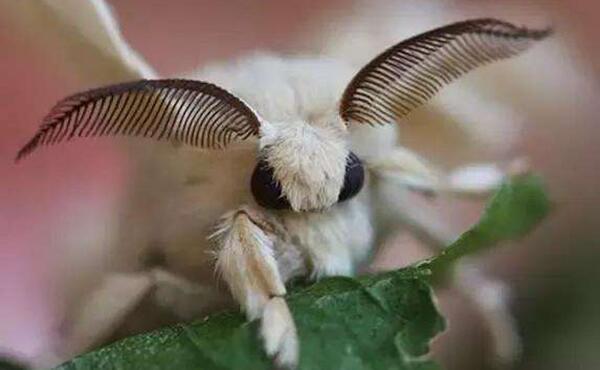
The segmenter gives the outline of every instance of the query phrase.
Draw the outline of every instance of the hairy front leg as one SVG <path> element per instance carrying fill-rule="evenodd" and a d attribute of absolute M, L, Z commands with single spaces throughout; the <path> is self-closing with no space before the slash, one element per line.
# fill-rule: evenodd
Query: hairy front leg
<path fill-rule="evenodd" d="M 216 253 L 217 261 L 217 269 L 228 286 L 234 298 L 245 312 L 249 320 L 261 319 L 261 332 L 267 354 L 272 357 L 278 366 L 293 367 L 298 363 L 299 346 L 294 322 L 284 297 L 286 293 L 284 282 L 304 269 L 304 263 L 297 249 L 285 241 L 284 231 L 277 221 L 270 218 L 262 212 L 248 207 L 243 207 L 224 216 L 214 237 L 218 245 Z"/>

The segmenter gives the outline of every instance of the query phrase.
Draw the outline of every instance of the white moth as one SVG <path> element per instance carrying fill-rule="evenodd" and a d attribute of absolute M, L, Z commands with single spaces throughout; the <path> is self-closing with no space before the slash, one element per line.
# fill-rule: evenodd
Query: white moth
<path fill-rule="evenodd" d="M 265 350 L 279 366 L 293 367 L 298 363 L 299 345 L 294 322 L 285 300 L 287 280 L 301 276 L 316 278 L 335 275 L 351 275 L 371 258 L 387 216 L 400 218 L 432 244 L 443 245 L 447 240 L 412 208 L 390 211 L 398 202 L 388 197 L 390 185 L 400 193 L 412 190 L 427 193 L 485 194 L 496 187 L 504 175 L 495 165 L 476 167 L 447 176 L 418 155 L 396 144 L 396 123 L 434 96 L 444 85 L 479 66 L 516 55 L 550 34 L 548 30 L 532 30 L 493 19 L 478 19 L 450 24 L 414 37 L 390 47 L 358 71 L 343 61 L 318 58 L 281 58 L 262 54 L 201 71 L 194 79 L 148 79 L 112 85 L 72 95 L 60 101 L 45 118 L 37 134 L 17 153 L 20 160 L 38 147 L 80 137 L 116 135 L 145 137 L 169 142 L 164 146 L 147 141 L 132 190 L 131 201 L 124 215 L 120 235 L 113 247 L 118 250 L 115 270 L 122 266 L 127 273 L 110 276 L 90 297 L 68 331 L 73 347 L 66 350 L 74 354 L 110 337 L 157 326 L 164 322 L 199 317 L 236 302 L 251 319 L 260 319 Z M 108 307 L 102 303 L 110 298 L 114 303 Z"/>

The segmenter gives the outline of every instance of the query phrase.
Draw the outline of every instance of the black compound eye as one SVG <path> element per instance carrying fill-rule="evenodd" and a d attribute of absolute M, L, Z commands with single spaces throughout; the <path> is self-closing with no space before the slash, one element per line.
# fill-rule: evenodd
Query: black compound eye
<path fill-rule="evenodd" d="M 291 209 L 289 202 L 282 192 L 280 184 L 274 179 L 273 170 L 265 160 L 259 160 L 252 175 L 251 182 L 251 191 L 257 203 L 264 208 L 281 210 L 286 209 Z"/>
<path fill-rule="evenodd" d="M 359 158 L 352 152 L 350 152 L 347 158 L 345 174 L 344 183 L 338 198 L 338 202 L 342 202 L 351 198 L 358 194 L 362 188 L 364 183 L 364 169 L 362 164 Z"/>

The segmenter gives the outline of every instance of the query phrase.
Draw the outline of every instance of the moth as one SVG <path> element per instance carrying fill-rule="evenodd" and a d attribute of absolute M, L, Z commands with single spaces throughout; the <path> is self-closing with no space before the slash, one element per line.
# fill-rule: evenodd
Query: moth
<path fill-rule="evenodd" d="M 257 54 L 234 63 L 206 69 L 192 79 L 146 79 L 101 87 L 66 97 L 53 107 L 32 139 L 16 154 L 18 162 L 40 147 L 78 138 L 104 136 L 145 137 L 164 144 L 141 143 L 149 153 L 138 165 L 145 170 L 135 174 L 130 203 L 122 218 L 122 229 L 112 248 L 119 251 L 113 267 L 122 274 L 107 280 L 88 300 L 70 331 L 77 352 L 111 336 L 154 327 L 164 322 L 201 317 L 207 313 L 237 303 L 250 320 L 259 319 L 264 348 L 278 366 L 295 368 L 299 360 L 299 343 L 294 321 L 286 302 L 286 282 L 297 277 L 318 278 L 335 275 L 352 275 L 372 258 L 386 217 L 400 217 L 429 243 L 443 246 L 446 240 L 412 208 L 389 212 L 398 202 L 383 190 L 393 184 L 398 193 L 413 191 L 429 194 L 484 194 L 494 189 L 505 173 L 477 183 L 455 181 L 416 154 L 396 143 L 396 128 L 408 114 L 430 100 L 445 85 L 480 66 L 517 55 L 551 34 L 549 29 L 534 30 L 493 19 L 474 19 L 443 26 L 392 45 L 358 71 L 343 61 L 312 57 L 280 57 Z M 102 306 L 102 297 L 118 298 L 119 302 L 109 308 Z"/>

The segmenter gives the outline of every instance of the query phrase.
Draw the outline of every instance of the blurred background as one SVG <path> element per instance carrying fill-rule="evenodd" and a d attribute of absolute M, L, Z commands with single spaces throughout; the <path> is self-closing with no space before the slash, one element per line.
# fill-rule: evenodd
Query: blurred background
<path fill-rule="evenodd" d="M 514 110 L 520 118 L 516 137 L 478 150 L 457 145 L 455 151 L 440 150 L 432 127 L 419 128 L 407 133 L 405 144 L 451 166 L 467 160 L 505 159 L 526 154 L 535 170 L 544 176 L 556 207 L 551 217 L 525 240 L 506 245 L 481 259 L 489 272 L 514 288 L 512 306 L 523 340 L 523 352 L 516 369 L 600 369 L 600 288 L 600 217 L 599 116 L 600 30 L 597 20 L 600 4 L 593 0 L 467 1 L 374 1 L 320 0 L 204 1 L 115 0 L 111 1 L 126 38 L 162 76 L 180 76 L 202 65 L 262 50 L 291 54 L 325 53 L 336 57 L 343 55 L 358 61 L 367 60 L 389 43 L 386 27 L 393 25 L 402 36 L 466 17 L 488 16 L 531 25 L 553 24 L 557 37 L 514 63 L 482 70 L 470 83 Z M 23 359 L 37 358 L 55 339 L 56 319 L 64 309 L 67 289 L 80 279 L 80 271 L 94 270 L 93 256 L 101 258 L 97 238 L 108 224 L 125 190 L 129 164 L 126 155 L 108 140 L 75 143 L 55 151 L 52 156 L 36 156 L 16 166 L 13 161 L 16 151 L 32 134 L 51 105 L 65 95 L 106 82 L 105 77 L 81 74 L 68 57 L 44 42 L 39 30 L 25 26 L 8 11 L 0 14 L 0 297 L 0 352 Z M 487 369 L 485 335 L 459 293 L 450 289 L 441 292 L 442 308 L 450 318 L 451 331 L 435 342 L 436 355 L 448 369 Z M 452 218 L 457 227 L 463 227 L 476 219 L 481 207 L 450 201 L 440 206 L 440 212 Z M 389 268 L 406 263 L 401 240 L 384 267 Z M 20 0 L 0 0 L 1 10 Z M 391 14 L 400 15 L 407 23 L 395 22 Z M 435 112 L 416 112 L 423 117 L 435 117 Z M 88 259 L 69 258 L 85 251 Z M 363 34 L 371 32 L 382 37 L 367 39 Z"/>

